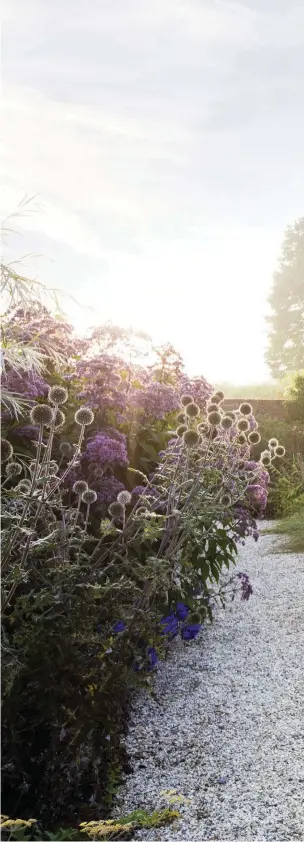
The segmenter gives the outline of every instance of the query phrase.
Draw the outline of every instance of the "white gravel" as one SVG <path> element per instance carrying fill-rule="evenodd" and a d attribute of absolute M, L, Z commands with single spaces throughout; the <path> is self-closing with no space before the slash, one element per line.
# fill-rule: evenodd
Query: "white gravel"
<path fill-rule="evenodd" d="M 303 679 L 304 627 L 304 555 L 272 554 L 278 540 L 274 535 L 261 536 L 257 544 L 250 538 L 241 549 L 237 569 L 249 573 L 254 592 L 248 603 L 237 598 L 225 611 L 218 611 L 213 626 L 206 626 L 194 642 L 174 641 L 167 661 L 160 666 L 154 685 L 157 701 L 142 692 L 135 702 L 126 743 L 134 773 L 127 776 L 117 801 L 116 815 L 141 807 L 152 810 L 169 803 L 160 794 L 162 790 L 176 789 L 177 793 L 191 800 L 188 804 L 176 805 L 183 817 L 174 825 L 136 832 L 136 839 L 159 840 L 277 840 L 304 840 L 304 683 Z"/>

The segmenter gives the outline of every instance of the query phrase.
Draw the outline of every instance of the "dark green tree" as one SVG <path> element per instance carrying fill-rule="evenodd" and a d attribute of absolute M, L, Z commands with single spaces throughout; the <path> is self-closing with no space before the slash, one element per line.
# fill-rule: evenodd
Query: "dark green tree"
<path fill-rule="evenodd" d="M 269 346 L 265 356 L 273 377 L 280 378 L 290 372 L 296 372 L 304 368 L 304 216 L 287 229 L 284 241 L 278 270 L 274 274 L 274 282 L 269 301 L 273 312 L 268 321 L 270 327 Z"/>

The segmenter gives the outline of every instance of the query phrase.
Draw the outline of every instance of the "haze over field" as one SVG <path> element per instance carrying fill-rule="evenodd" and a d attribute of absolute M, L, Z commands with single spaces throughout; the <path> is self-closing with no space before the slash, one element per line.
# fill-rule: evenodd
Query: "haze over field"
<path fill-rule="evenodd" d="M 303 213 L 304 84 L 304 6 L 292 0 L 247 0 L 243 2 L 189 0 L 56 0 L 10 0 L 4 5 L 3 44 L 5 157 L 0 217 L 13 210 L 25 194 L 36 194 L 43 211 L 27 215 L 18 225 L 23 237 L 10 237 L 5 257 L 15 258 L 32 251 L 43 256 L 25 260 L 26 271 L 75 295 L 82 304 L 93 306 L 94 312 L 67 304 L 68 313 L 79 329 L 105 318 L 149 331 L 156 341 L 171 340 L 182 354 L 190 374 L 202 373 L 211 381 L 256 382 L 269 376 L 264 360 L 266 302 L 286 226 Z"/>

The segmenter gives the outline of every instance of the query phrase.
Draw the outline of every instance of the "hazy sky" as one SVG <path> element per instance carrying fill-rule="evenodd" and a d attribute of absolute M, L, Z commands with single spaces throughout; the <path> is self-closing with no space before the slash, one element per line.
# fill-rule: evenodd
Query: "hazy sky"
<path fill-rule="evenodd" d="M 204 373 L 210 380 L 257 381 L 268 376 L 264 362 L 266 302 L 285 227 L 303 213 L 304 174 L 304 1 L 288 0 L 62 0 L 8 0 L 4 5 L 2 39 L 4 90 L 3 120 L 5 145 L 2 181 L 1 216 L 14 209 L 24 194 L 36 195 L 42 210 L 23 219 L 24 236 L 11 238 L 9 256 L 19 257 L 31 251 L 42 256 L 25 260 L 27 271 L 76 295 L 82 307 L 67 306 L 78 327 L 107 319 L 145 329 L 158 341 L 171 340 L 184 356 L 189 373 Z"/>

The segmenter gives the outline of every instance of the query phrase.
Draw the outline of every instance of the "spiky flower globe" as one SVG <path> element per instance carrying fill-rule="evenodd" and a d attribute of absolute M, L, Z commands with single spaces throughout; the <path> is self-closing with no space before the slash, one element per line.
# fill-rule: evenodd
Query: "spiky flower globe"
<path fill-rule="evenodd" d="M 58 408 L 54 413 L 55 419 L 54 417 L 55 425 L 55 429 L 56 431 L 61 428 L 64 424 L 66 420 L 66 417 L 64 413 Z"/>
<path fill-rule="evenodd" d="M 48 398 L 50 402 L 56 405 L 63 404 L 67 401 L 68 397 L 68 392 L 66 388 L 61 386 L 55 386 L 50 387 L 48 394 Z"/>
<path fill-rule="evenodd" d="M 56 461 L 52 459 L 47 467 L 47 471 L 49 475 L 50 476 L 54 476 L 57 474 L 59 467 Z"/>
<path fill-rule="evenodd" d="M 269 451 L 266 450 L 261 453 L 260 460 L 261 464 L 265 467 L 269 467 L 271 464 L 272 459 L 271 454 Z"/>
<path fill-rule="evenodd" d="M 31 410 L 30 414 L 30 418 L 31 422 L 35 425 L 39 425 L 40 427 L 47 426 L 51 426 L 53 419 L 53 408 L 46 404 L 36 404 Z"/>
<path fill-rule="evenodd" d="M 112 502 L 109 507 L 109 512 L 111 516 L 115 519 L 121 519 L 124 515 L 125 508 L 123 504 L 117 501 Z"/>
<path fill-rule="evenodd" d="M 62 454 L 63 455 L 67 456 L 71 455 L 72 449 L 71 444 L 68 442 L 62 442 L 60 445 L 59 449 Z"/>
<path fill-rule="evenodd" d="M 208 422 L 210 425 L 214 427 L 220 424 L 221 420 L 221 416 L 220 412 L 216 411 L 212 411 L 208 413 Z"/>
<path fill-rule="evenodd" d="M 241 432 L 238 436 L 236 440 L 237 442 L 237 444 L 242 445 L 246 444 L 247 441 L 246 436 L 245 434 Z"/>
<path fill-rule="evenodd" d="M 260 434 L 256 431 L 251 431 L 248 436 L 248 440 L 250 444 L 255 445 L 259 443 L 261 439 L 261 438 Z"/>
<path fill-rule="evenodd" d="M 22 478 L 16 487 L 16 491 L 22 494 L 26 494 L 30 491 L 31 485 L 31 483 L 27 480 Z"/>
<path fill-rule="evenodd" d="M 179 413 L 178 417 L 177 415 L 177 420 L 178 424 L 183 424 L 185 423 L 187 419 L 185 414 L 183 413 Z"/>
<path fill-rule="evenodd" d="M 271 438 L 268 443 L 268 446 L 272 449 L 274 449 L 278 447 L 279 445 L 279 441 L 275 438 Z"/>
<path fill-rule="evenodd" d="M 223 506 L 229 506 L 231 502 L 231 497 L 229 493 L 227 492 L 225 492 L 222 496 L 220 501 Z"/>
<path fill-rule="evenodd" d="M 6 439 L 1 439 L 1 461 L 4 462 L 8 461 L 12 457 L 13 453 L 13 447 L 10 442 Z"/>
<path fill-rule="evenodd" d="M 97 494 L 94 490 L 90 489 L 86 489 L 83 493 L 81 498 L 83 502 L 89 505 L 94 503 L 97 499 Z"/>
<path fill-rule="evenodd" d="M 192 403 L 186 406 L 186 415 L 190 418 L 194 418 L 198 416 L 200 411 L 198 404 Z"/>
<path fill-rule="evenodd" d="M 233 422 L 232 418 L 228 415 L 224 415 L 221 419 L 221 425 L 223 429 L 227 430 L 231 428 L 233 424 Z"/>
<path fill-rule="evenodd" d="M 275 455 L 280 458 L 282 458 L 285 454 L 285 449 L 282 445 L 278 445 L 275 449 Z"/>
<path fill-rule="evenodd" d="M 240 432 L 243 432 L 248 431 L 249 427 L 249 423 L 247 419 L 245 418 L 241 418 L 237 423 L 237 427 Z"/>
<path fill-rule="evenodd" d="M 117 501 L 124 506 L 128 505 L 131 501 L 132 497 L 131 493 L 127 490 L 122 490 L 117 496 Z"/>
<path fill-rule="evenodd" d="M 86 481 L 82 480 L 77 480 L 73 485 L 72 490 L 74 493 L 80 496 L 86 491 L 88 490 L 88 485 Z"/>
<path fill-rule="evenodd" d="M 177 427 L 176 433 L 178 437 L 182 437 L 182 436 L 187 430 L 187 426 L 186 424 L 182 424 Z"/>
<path fill-rule="evenodd" d="M 18 463 L 13 461 L 7 463 L 5 471 L 8 477 L 12 477 L 19 476 L 22 472 L 22 466 Z"/>
<path fill-rule="evenodd" d="M 183 407 L 187 407 L 189 404 L 194 403 L 193 397 L 189 395 L 185 395 L 181 397 L 181 404 Z"/>
<path fill-rule="evenodd" d="M 240 405 L 239 410 L 240 413 L 245 416 L 248 416 L 252 414 L 252 407 L 249 403 L 245 402 Z"/>
<path fill-rule="evenodd" d="M 74 417 L 76 422 L 79 426 L 87 426 L 91 424 L 93 422 L 94 418 L 94 414 L 92 411 L 89 407 L 80 407 L 76 412 Z"/>
<path fill-rule="evenodd" d="M 216 397 L 217 401 L 218 402 L 222 402 L 224 399 L 224 394 L 222 390 L 217 390 L 211 398 L 213 401 Z"/>
<path fill-rule="evenodd" d="M 191 447 L 195 446 L 199 443 L 200 439 L 200 437 L 198 433 L 194 430 L 188 430 L 184 433 L 183 438 L 184 444 Z"/>

